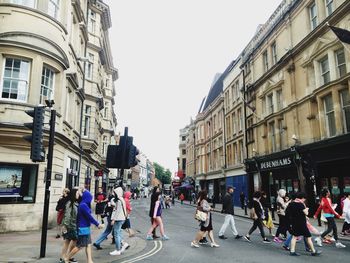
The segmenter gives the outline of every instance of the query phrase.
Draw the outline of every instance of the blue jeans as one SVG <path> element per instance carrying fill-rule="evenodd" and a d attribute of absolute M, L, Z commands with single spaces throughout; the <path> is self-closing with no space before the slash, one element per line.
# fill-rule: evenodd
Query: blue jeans
<path fill-rule="evenodd" d="M 115 221 L 113 228 L 114 233 L 115 237 L 115 242 L 116 248 L 119 252 L 121 249 L 122 233 L 121 228 L 125 220 L 121 220 L 119 221 Z"/>
<path fill-rule="evenodd" d="M 101 233 L 97 240 L 94 242 L 96 245 L 100 245 L 103 241 L 107 239 L 107 236 L 112 232 L 113 228 L 112 224 L 111 226 L 111 221 L 110 217 L 107 217 L 107 225 L 103 233 Z"/>

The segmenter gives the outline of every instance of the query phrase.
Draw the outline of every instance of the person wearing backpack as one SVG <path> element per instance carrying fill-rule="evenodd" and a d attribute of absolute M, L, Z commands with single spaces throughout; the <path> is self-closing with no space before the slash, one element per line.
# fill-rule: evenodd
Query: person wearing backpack
<path fill-rule="evenodd" d="M 57 231 L 56 238 L 60 238 L 61 230 L 61 225 L 64 214 L 65 207 L 67 202 L 68 202 L 69 198 L 68 196 L 70 191 L 68 188 L 64 188 L 62 194 L 57 202 L 56 208 L 57 214 Z"/>

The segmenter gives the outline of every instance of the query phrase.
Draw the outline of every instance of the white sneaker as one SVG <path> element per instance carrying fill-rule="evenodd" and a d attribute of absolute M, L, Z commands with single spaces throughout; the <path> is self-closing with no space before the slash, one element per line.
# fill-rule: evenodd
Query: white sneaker
<path fill-rule="evenodd" d="M 109 254 L 113 256 L 117 255 L 121 255 L 121 251 L 115 250 L 109 253 Z"/>
<path fill-rule="evenodd" d="M 322 245 L 322 241 L 320 237 L 317 237 L 314 239 L 316 243 L 319 247 L 320 247 L 324 246 Z"/>
<path fill-rule="evenodd" d="M 339 242 L 337 242 L 336 245 L 337 248 L 344 248 L 347 247 L 343 244 Z"/>
<path fill-rule="evenodd" d="M 121 249 L 120 252 L 123 253 L 129 246 L 129 244 L 125 242 L 124 241 Z"/>

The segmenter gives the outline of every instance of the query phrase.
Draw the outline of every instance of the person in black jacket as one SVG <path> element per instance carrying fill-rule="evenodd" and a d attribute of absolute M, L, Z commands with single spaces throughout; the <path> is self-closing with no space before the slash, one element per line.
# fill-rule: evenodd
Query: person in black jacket
<path fill-rule="evenodd" d="M 253 225 L 249 231 L 247 235 L 244 236 L 245 240 L 249 242 L 251 242 L 250 235 L 257 229 L 255 228 L 259 228 L 260 232 L 261 235 L 263 239 L 263 243 L 272 243 L 266 237 L 264 232 L 263 223 L 264 215 L 263 208 L 260 202 L 261 194 L 261 192 L 257 191 L 253 194 L 253 201 L 251 209 L 251 217 L 253 220 Z"/>
<path fill-rule="evenodd" d="M 224 234 L 229 224 L 230 226 L 232 231 L 235 236 L 236 240 L 242 237 L 243 236 L 239 235 L 237 230 L 235 226 L 235 221 L 233 215 L 234 215 L 233 202 L 232 196 L 234 192 L 234 188 L 231 186 L 227 186 L 227 191 L 223 199 L 223 206 L 222 212 L 226 214 L 224 223 L 221 228 L 219 232 L 219 238 L 222 239 L 227 239 L 227 238 Z"/>
<path fill-rule="evenodd" d="M 155 205 L 155 204 L 158 199 L 159 194 L 157 195 L 160 191 L 159 187 L 155 186 L 153 189 L 151 197 L 150 208 L 149 215 L 151 222 L 152 226 L 153 224 L 153 216 Z M 156 228 L 153 229 L 152 235 L 153 239 L 159 238 L 160 237 L 156 235 Z"/>

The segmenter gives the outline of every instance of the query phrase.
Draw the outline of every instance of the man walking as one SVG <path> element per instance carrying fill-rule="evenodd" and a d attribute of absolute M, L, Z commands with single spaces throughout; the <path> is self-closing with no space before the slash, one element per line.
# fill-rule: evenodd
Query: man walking
<path fill-rule="evenodd" d="M 233 216 L 234 212 L 233 205 L 233 201 L 232 196 L 234 192 L 234 188 L 231 186 L 227 186 L 227 191 L 223 199 L 223 207 L 222 212 L 226 214 L 224 223 L 221 228 L 219 232 L 219 238 L 222 239 L 227 239 L 227 238 L 224 234 L 229 224 L 230 224 L 231 228 L 232 231 L 235 236 L 236 240 L 242 238 L 242 236 L 238 234 L 238 232 L 235 226 L 235 221 Z"/>

